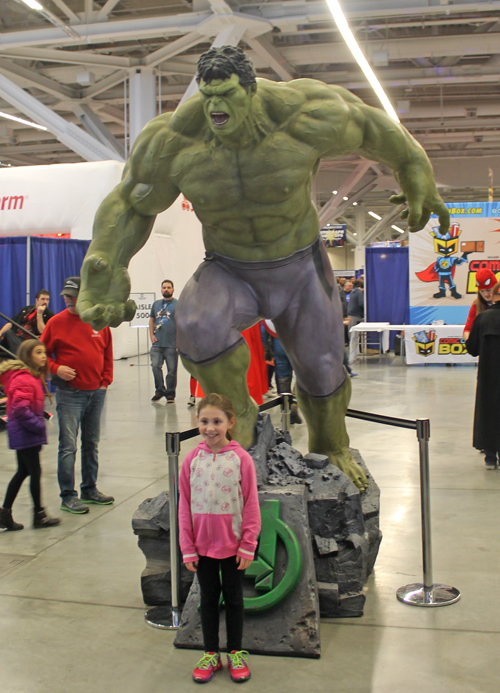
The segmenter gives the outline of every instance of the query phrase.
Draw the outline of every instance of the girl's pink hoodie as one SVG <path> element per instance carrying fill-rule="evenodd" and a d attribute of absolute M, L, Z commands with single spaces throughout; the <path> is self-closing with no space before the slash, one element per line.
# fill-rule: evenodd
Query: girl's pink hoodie
<path fill-rule="evenodd" d="M 236 555 L 246 559 L 253 559 L 261 524 L 255 468 L 252 458 L 236 441 L 232 441 L 217 453 L 213 453 L 204 441 L 185 457 L 180 471 L 179 534 L 184 563 L 197 561 L 200 555 L 221 559 Z"/>

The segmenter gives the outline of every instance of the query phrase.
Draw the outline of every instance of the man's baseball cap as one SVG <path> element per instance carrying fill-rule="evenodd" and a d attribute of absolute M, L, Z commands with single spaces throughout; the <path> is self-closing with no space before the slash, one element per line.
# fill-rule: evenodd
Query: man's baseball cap
<path fill-rule="evenodd" d="M 63 288 L 60 294 L 61 295 L 65 294 L 73 297 L 77 297 L 79 293 L 81 280 L 80 277 L 68 277 L 65 281 Z"/>
<path fill-rule="evenodd" d="M 486 268 L 482 268 L 477 271 L 476 276 L 476 283 L 478 290 L 483 290 L 492 289 L 497 282 L 496 276 L 492 270 Z"/>

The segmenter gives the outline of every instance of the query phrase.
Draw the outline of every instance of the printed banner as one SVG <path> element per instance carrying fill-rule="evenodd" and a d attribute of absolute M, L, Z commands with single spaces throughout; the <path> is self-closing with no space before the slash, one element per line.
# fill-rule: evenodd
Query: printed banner
<path fill-rule="evenodd" d="M 322 228 L 320 231 L 320 236 L 326 247 L 342 247 L 345 245 L 346 237 L 346 224 L 333 224 Z"/>
<path fill-rule="evenodd" d="M 447 324 L 465 324 L 471 303 L 477 294 L 475 275 L 480 268 L 490 268 L 500 280 L 500 202 L 484 202 L 480 203 L 447 203 L 451 215 L 449 231 L 444 235 L 440 235 L 437 217 L 433 216 L 424 229 L 417 233 L 410 234 L 409 245 L 410 271 L 410 323 L 415 324 L 429 324 L 436 320 L 443 320 Z"/>
<path fill-rule="evenodd" d="M 132 321 L 129 322 L 130 327 L 143 327 L 149 325 L 150 311 L 155 300 L 155 293 L 131 293 L 130 298 L 135 301 L 137 308 L 136 313 Z"/>
<path fill-rule="evenodd" d="M 462 325 L 441 325 L 437 326 L 429 325 L 405 326 L 405 341 L 406 361 L 409 365 L 430 363 L 439 364 L 453 363 L 458 364 L 469 364 L 477 362 L 477 357 L 472 357 L 467 351 L 462 335 L 463 330 Z"/>

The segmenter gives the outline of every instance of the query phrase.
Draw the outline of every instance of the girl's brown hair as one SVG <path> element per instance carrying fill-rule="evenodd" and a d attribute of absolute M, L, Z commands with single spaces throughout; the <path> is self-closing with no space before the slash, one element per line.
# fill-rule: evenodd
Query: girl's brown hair
<path fill-rule="evenodd" d="M 476 308 L 476 314 L 478 314 L 486 310 L 489 306 L 488 302 L 484 299 L 480 291 L 478 290 L 476 299 L 474 300 L 474 304 Z"/>
<path fill-rule="evenodd" d="M 212 393 L 206 396 L 197 404 L 197 417 L 199 417 L 201 410 L 206 407 L 212 406 L 222 411 L 227 416 L 228 420 L 234 420 L 236 423 L 236 416 L 233 404 L 228 397 L 216 393 Z M 232 438 L 229 430 L 228 429 L 226 436 L 228 440 L 232 440 Z"/>
<path fill-rule="evenodd" d="M 34 339 L 30 339 L 24 341 L 20 346 L 17 352 L 17 358 L 27 365 L 32 375 L 39 378 L 41 375 L 48 376 L 48 362 L 42 370 L 33 363 L 32 354 L 35 347 L 42 346 L 45 348 L 44 344 L 38 340 Z"/>

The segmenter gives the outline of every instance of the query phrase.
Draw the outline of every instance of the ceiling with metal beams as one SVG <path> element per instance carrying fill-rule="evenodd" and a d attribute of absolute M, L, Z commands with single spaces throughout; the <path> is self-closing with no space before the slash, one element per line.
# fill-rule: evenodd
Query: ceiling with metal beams
<path fill-rule="evenodd" d="M 31 165 L 82 161 L 81 149 L 71 147 L 75 132 L 90 138 L 89 117 L 116 143 L 115 152 L 124 146 L 127 76 L 139 66 L 153 67 L 157 72 L 158 112 L 174 110 L 191 82 L 199 55 L 228 27 L 240 27 L 240 46 L 250 54 L 258 76 L 280 81 L 305 76 L 346 87 L 372 106 L 379 107 L 379 102 L 337 30 L 326 2 L 297 0 L 250 2 L 231 0 L 40 0 L 45 12 L 32 10 L 20 0 L 0 0 L 0 81 L 0 111 L 32 120 L 9 89 L 19 88 L 73 127 L 66 137 L 58 136 L 56 127 L 41 131 L 0 117 L 0 162 L 4 165 Z M 449 201 L 486 199 L 490 169 L 495 177 L 497 200 L 500 187 L 500 2 L 453 0 L 345 0 L 340 2 L 357 40 L 407 129 L 422 143 L 432 161 L 443 197 Z M 389 170 L 379 165 L 368 165 L 354 155 L 341 160 L 323 161 L 316 183 L 317 204 L 324 207 L 323 219 L 346 221 L 354 229 L 354 202 L 363 202 L 383 216 L 389 211 L 388 192 L 397 188 Z"/>

